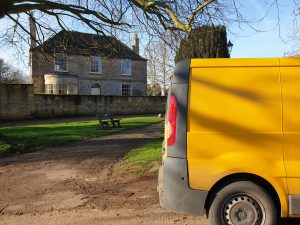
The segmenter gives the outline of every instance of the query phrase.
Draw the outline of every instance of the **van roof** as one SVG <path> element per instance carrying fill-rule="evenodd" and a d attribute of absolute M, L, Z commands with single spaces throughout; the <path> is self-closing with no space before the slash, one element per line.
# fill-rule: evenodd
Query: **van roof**
<path fill-rule="evenodd" d="M 205 67 L 268 67 L 289 66 L 300 66 L 300 57 L 291 57 L 289 58 L 225 58 L 195 59 L 191 59 L 190 67 L 194 68 Z"/>

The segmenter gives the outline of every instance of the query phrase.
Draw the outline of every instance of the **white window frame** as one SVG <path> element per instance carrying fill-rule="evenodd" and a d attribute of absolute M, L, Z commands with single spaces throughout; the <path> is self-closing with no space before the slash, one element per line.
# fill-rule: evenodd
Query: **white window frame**
<path fill-rule="evenodd" d="M 70 95 L 72 92 L 71 87 L 72 89 L 72 85 L 67 84 L 67 95 Z"/>
<path fill-rule="evenodd" d="M 55 53 L 54 58 L 54 71 L 61 72 L 68 72 L 68 64 L 67 55 L 63 53 Z M 57 60 L 57 57 L 63 57 L 65 60 L 65 65 L 66 69 L 64 70 L 60 68 L 58 68 L 60 64 L 59 65 L 59 60 Z"/>
<path fill-rule="evenodd" d="M 124 83 L 126 84 L 121 84 L 121 96 L 132 96 L 132 86 L 133 85 L 129 84 Z M 123 86 L 124 86 L 127 85 L 129 86 L 129 94 L 127 95 L 123 95 Z"/>
<path fill-rule="evenodd" d="M 53 94 L 54 92 L 53 88 L 53 84 L 45 84 L 45 93 L 48 94 Z"/>
<path fill-rule="evenodd" d="M 61 95 L 67 95 L 68 93 L 68 85 L 63 83 L 62 84 L 58 84 L 58 94 Z M 65 87 L 61 89 L 60 90 L 61 87 Z"/>
<path fill-rule="evenodd" d="M 126 76 L 131 76 L 132 74 L 132 60 L 130 59 L 121 59 L 121 75 Z M 123 63 L 125 63 L 128 62 L 130 67 L 129 68 L 129 73 L 123 73 Z"/>
<path fill-rule="evenodd" d="M 91 56 L 90 59 L 90 73 L 95 74 L 102 74 L 102 61 L 100 57 L 95 56 Z M 98 66 L 97 71 L 92 71 L 94 60 L 97 60 L 98 64 Z"/>

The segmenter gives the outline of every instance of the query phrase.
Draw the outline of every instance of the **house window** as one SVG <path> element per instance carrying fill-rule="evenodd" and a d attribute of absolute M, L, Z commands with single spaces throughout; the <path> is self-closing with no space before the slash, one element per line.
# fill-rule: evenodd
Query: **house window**
<path fill-rule="evenodd" d="M 77 93 L 77 86 L 75 85 L 70 84 L 70 86 L 68 83 L 67 88 L 67 94 L 70 95 L 76 95 Z"/>
<path fill-rule="evenodd" d="M 102 74 L 102 62 L 100 58 L 98 57 L 91 57 L 90 60 L 90 72 L 93 73 Z"/>
<path fill-rule="evenodd" d="M 124 75 L 131 76 L 132 72 L 132 64 L 130 59 L 122 59 L 121 62 L 121 74 Z"/>
<path fill-rule="evenodd" d="M 131 85 L 127 84 L 122 84 L 122 96 L 130 96 L 131 94 Z"/>
<path fill-rule="evenodd" d="M 67 84 L 58 84 L 58 93 L 61 95 L 66 95 L 67 93 Z"/>
<path fill-rule="evenodd" d="M 67 70 L 67 58 L 65 54 L 55 54 L 55 62 L 54 69 L 55 71 L 59 71 L 66 72 Z"/>
<path fill-rule="evenodd" d="M 53 94 L 53 85 L 51 84 L 46 84 L 45 87 L 45 93 L 48 94 Z"/>

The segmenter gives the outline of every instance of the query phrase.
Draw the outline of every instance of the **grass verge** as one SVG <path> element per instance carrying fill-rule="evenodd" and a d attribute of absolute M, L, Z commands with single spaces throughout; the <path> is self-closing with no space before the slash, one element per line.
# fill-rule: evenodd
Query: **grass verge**
<path fill-rule="evenodd" d="M 22 153 L 29 152 L 49 147 L 58 146 L 75 141 L 102 136 L 105 135 L 123 131 L 128 129 L 146 126 L 155 123 L 160 122 L 162 119 L 158 117 L 136 117 L 134 118 L 126 118 L 121 120 L 122 129 L 117 128 L 109 130 L 105 130 L 97 129 L 99 125 L 97 120 L 89 121 L 70 122 L 66 123 L 50 124 L 6 127 L 0 128 L 0 155 L 5 155 L 15 153 Z"/>
<path fill-rule="evenodd" d="M 155 174 L 158 170 L 161 163 L 162 158 L 162 154 L 161 150 L 163 138 L 158 138 L 158 139 L 152 142 L 146 144 L 141 147 L 134 149 L 133 149 L 128 153 L 125 156 L 120 163 L 117 169 L 117 172 L 121 174 L 134 174 L 138 176 L 146 176 Z"/>

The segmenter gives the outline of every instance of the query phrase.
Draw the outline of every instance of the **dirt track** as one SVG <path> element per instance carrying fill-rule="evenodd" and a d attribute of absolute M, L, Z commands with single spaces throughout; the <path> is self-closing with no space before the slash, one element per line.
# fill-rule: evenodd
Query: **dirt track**
<path fill-rule="evenodd" d="M 49 148 L 42 151 L 4 159 L 0 159 L 0 224 L 19 225 L 28 224 L 32 225 L 77 224 L 87 225 L 100 224 L 106 225 L 111 224 L 132 225 L 139 224 L 152 225 L 161 224 L 166 225 L 170 224 L 185 225 L 207 225 L 205 218 L 176 214 L 160 208 L 156 191 L 156 177 L 140 178 L 126 176 L 117 176 L 114 170 L 119 159 L 131 149 L 137 147 L 162 135 L 162 124 L 156 124 L 148 127 L 136 129 L 126 133 L 113 135 L 100 138 L 92 139 L 57 148 Z M 300 221 L 283 221 L 280 225 L 299 225 Z"/>
<path fill-rule="evenodd" d="M 156 191 L 156 177 L 142 178 L 118 176 L 114 172 L 115 165 L 122 156 L 131 149 L 137 147 L 162 135 L 162 124 L 156 124 L 148 127 L 132 130 L 127 133 L 119 134 L 88 140 L 57 148 L 49 148 L 42 151 L 4 159 L 0 160 L 0 224 L 7 224 L 112 224 L 200 224 L 201 219 L 183 215 L 176 215 L 160 208 Z"/>

